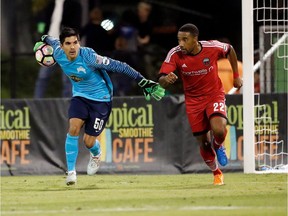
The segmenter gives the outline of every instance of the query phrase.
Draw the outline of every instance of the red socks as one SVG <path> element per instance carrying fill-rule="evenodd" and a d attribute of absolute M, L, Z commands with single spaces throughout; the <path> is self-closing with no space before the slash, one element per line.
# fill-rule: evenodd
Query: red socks
<path fill-rule="evenodd" d="M 201 147 L 200 148 L 200 153 L 204 161 L 209 168 L 213 171 L 213 170 L 217 170 L 218 166 L 215 160 L 216 156 L 215 152 L 214 151 L 211 147 L 212 146 L 206 146 L 205 149 Z"/>
<path fill-rule="evenodd" d="M 215 171 L 211 171 L 213 172 L 213 175 L 218 175 L 223 173 L 221 171 L 218 167 Z"/>

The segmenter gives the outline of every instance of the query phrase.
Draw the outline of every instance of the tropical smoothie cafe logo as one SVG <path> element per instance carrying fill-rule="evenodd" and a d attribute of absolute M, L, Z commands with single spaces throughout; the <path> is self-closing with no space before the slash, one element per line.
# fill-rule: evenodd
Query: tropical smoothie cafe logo
<path fill-rule="evenodd" d="M 121 107 L 116 107 L 112 108 L 112 112 L 106 125 L 105 131 L 100 135 L 100 140 L 102 147 L 102 153 L 104 153 L 104 158 L 106 162 L 122 163 L 131 162 L 133 163 L 144 162 L 146 163 L 154 161 L 153 154 L 153 149 L 154 137 L 153 130 L 154 126 L 153 119 L 153 110 L 151 104 L 146 104 L 142 106 L 136 107 L 129 107 L 127 103 L 123 103 Z"/>
<path fill-rule="evenodd" d="M 2 104 L 0 107 L 0 129 L 1 149 L 1 153 L 0 164 L 15 165 L 13 164 L 19 163 L 22 165 L 28 164 L 31 162 L 26 158 L 29 154 L 28 146 L 30 145 L 30 131 L 31 129 L 29 115 L 29 107 L 24 107 L 20 109 L 6 109 Z"/>
<path fill-rule="evenodd" d="M 261 106 L 255 106 L 254 111 L 255 120 L 254 124 L 255 136 L 255 142 L 261 142 L 259 146 L 255 145 L 255 154 L 262 154 L 268 149 L 270 149 L 270 154 L 276 154 L 277 148 L 277 143 L 273 142 L 283 138 L 279 137 L 279 127 L 280 123 L 278 113 L 278 101 L 271 101 L 271 104 L 264 104 Z M 228 131 L 227 136 L 225 140 L 225 145 L 227 153 L 231 160 L 243 160 L 243 135 L 238 135 L 241 130 L 241 134 L 243 134 L 243 105 L 231 105 L 227 107 L 228 125 L 227 127 Z M 272 145 L 265 142 L 264 141 L 272 142 Z"/>

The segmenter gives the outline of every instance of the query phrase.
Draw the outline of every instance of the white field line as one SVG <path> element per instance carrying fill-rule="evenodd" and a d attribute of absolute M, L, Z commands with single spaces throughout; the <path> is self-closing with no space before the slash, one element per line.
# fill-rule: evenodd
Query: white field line
<path fill-rule="evenodd" d="M 77 213 L 94 212 L 136 212 L 155 211 L 155 212 L 168 210 L 179 211 L 197 211 L 202 210 L 200 211 L 221 210 L 236 210 L 247 209 L 245 210 L 254 209 L 273 209 L 277 208 L 278 209 L 280 207 L 272 206 L 261 206 L 257 207 L 253 206 L 185 206 L 178 208 L 169 207 L 163 206 L 153 207 L 155 206 L 145 206 L 147 207 L 139 208 L 124 207 L 114 208 L 102 208 L 86 209 L 84 208 L 78 211 L 76 209 L 72 209 L 52 210 L 25 210 L 17 211 L 13 210 L 9 211 L 2 211 L 0 212 L 4 215 L 16 215 L 27 214 L 31 215 L 38 214 L 49 214 L 70 213 L 74 213 L 79 212 Z"/>

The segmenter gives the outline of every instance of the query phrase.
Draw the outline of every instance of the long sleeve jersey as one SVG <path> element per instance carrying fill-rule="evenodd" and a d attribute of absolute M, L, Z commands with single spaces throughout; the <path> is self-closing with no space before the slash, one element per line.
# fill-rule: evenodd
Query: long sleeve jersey
<path fill-rule="evenodd" d="M 107 72 L 111 72 L 122 73 L 130 77 L 138 82 L 144 77 L 142 75 L 127 64 L 110 58 L 99 55 L 92 49 L 87 47 L 80 47 L 78 55 L 75 60 L 71 61 L 67 59 L 65 52 L 61 48 L 59 39 L 49 36 L 45 38 L 45 42 L 52 46 L 54 50 L 53 56 L 64 72 L 69 78 L 72 83 L 72 87 L 73 97 L 80 96 L 91 100 L 98 101 L 107 102 L 112 100 L 113 94 L 113 86 L 109 76 Z"/>

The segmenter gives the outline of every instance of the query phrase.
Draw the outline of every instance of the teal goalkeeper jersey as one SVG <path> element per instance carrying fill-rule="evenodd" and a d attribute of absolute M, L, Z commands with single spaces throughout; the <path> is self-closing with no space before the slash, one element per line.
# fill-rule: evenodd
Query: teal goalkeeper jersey
<path fill-rule="evenodd" d="M 107 102 L 112 100 L 113 94 L 113 86 L 109 76 L 108 77 L 108 72 L 112 72 L 121 73 L 130 77 L 138 82 L 144 77 L 141 74 L 125 63 L 106 57 L 97 54 L 93 49 L 86 47 L 80 47 L 78 55 L 76 59 L 72 61 L 68 60 L 64 51 L 61 49 L 59 40 L 50 36 L 45 38 L 45 42 L 52 46 L 54 50 L 53 56 L 62 69 L 64 73 L 68 76 L 72 84 L 72 89 L 73 97 L 80 96 L 91 100 L 98 101 Z M 131 85 L 128 82 L 127 85 Z"/>

